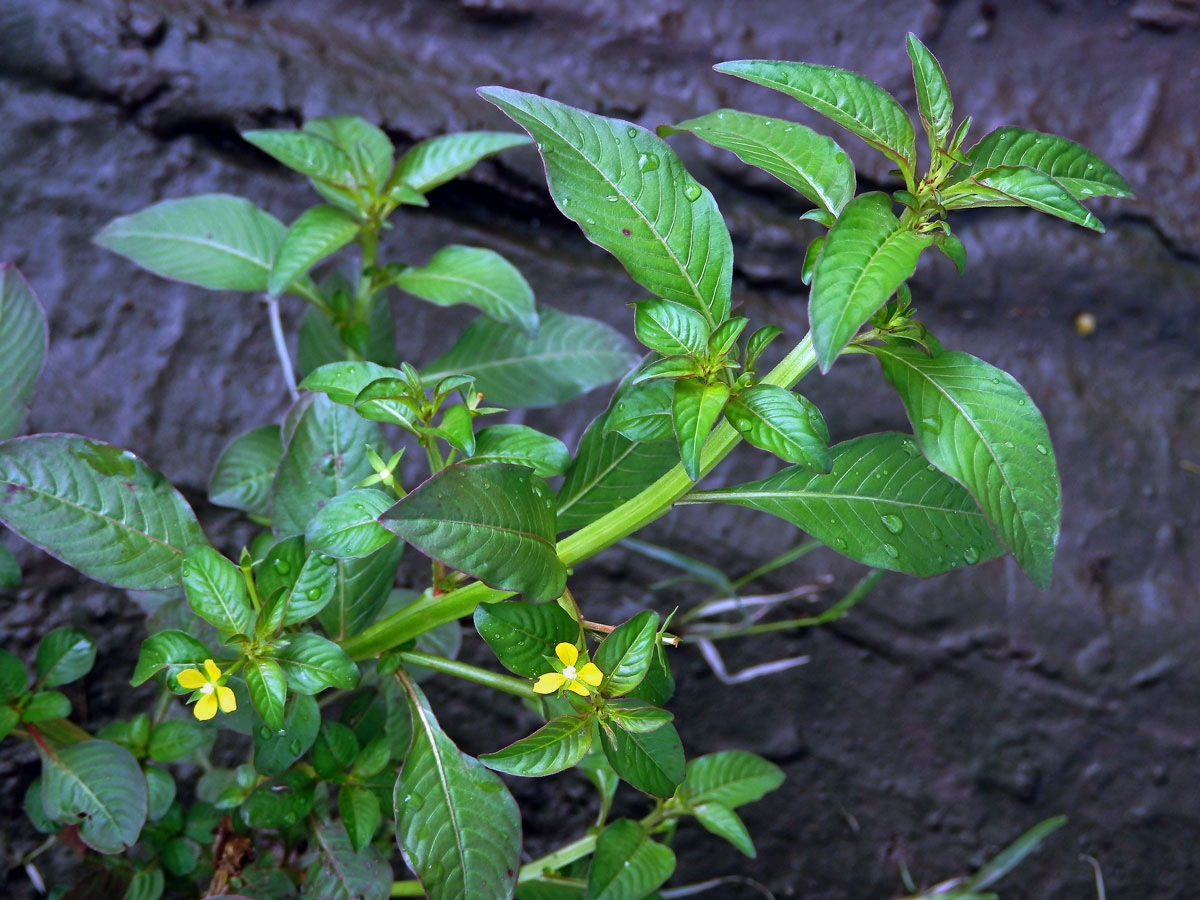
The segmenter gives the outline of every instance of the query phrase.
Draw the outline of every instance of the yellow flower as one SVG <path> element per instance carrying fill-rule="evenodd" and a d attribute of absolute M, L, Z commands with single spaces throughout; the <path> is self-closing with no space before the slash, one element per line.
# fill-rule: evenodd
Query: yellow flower
<path fill-rule="evenodd" d="M 556 644 L 555 653 L 563 665 L 562 671 L 554 671 L 541 675 L 532 689 L 539 694 L 549 694 L 564 688 L 582 696 L 589 696 L 591 689 L 599 686 L 603 680 L 603 674 L 597 666 L 590 662 L 586 662 L 580 667 L 576 667 L 580 655 L 576 646 L 570 643 L 563 642 Z"/>
<path fill-rule="evenodd" d="M 196 718 L 203 721 L 211 719 L 215 716 L 218 709 L 227 713 L 236 710 L 236 699 L 232 689 L 219 683 L 223 674 L 212 659 L 205 659 L 204 664 L 205 673 L 194 668 L 181 671 L 177 677 L 178 683 L 186 689 L 199 691 L 201 696 L 192 709 Z"/>

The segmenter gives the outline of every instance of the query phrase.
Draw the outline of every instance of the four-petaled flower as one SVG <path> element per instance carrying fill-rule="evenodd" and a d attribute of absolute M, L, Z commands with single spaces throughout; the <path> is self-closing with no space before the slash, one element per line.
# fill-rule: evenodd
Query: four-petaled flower
<path fill-rule="evenodd" d="M 236 699 L 233 690 L 220 683 L 223 674 L 212 659 L 205 659 L 204 664 L 204 672 L 194 668 L 182 670 L 177 676 L 178 684 L 189 690 L 199 690 L 200 696 L 193 709 L 196 718 L 203 721 L 211 719 L 215 716 L 218 708 L 225 713 L 236 711 Z"/>
<path fill-rule="evenodd" d="M 564 666 L 560 671 L 554 671 L 541 675 L 532 689 L 538 694 L 549 694 L 564 688 L 582 696 L 589 696 L 592 688 L 598 687 L 603 680 L 603 673 L 593 662 L 586 662 L 577 668 L 580 654 L 576 646 L 570 643 L 560 642 L 555 646 L 555 654 Z"/>

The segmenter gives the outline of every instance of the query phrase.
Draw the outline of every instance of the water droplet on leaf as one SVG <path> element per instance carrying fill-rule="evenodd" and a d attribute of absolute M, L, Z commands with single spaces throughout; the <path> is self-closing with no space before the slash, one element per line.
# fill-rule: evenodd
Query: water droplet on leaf
<path fill-rule="evenodd" d="M 895 546 L 889 543 L 884 543 L 883 548 L 888 556 L 894 559 L 899 557 L 899 551 Z"/>
<path fill-rule="evenodd" d="M 1048 451 L 1046 447 L 1040 443 L 1035 446 L 1037 452 L 1042 455 L 1047 455 Z"/>
<path fill-rule="evenodd" d="M 643 172 L 653 171 L 659 168 L 660 162 L 659 158 L 656 154 L 650 153 L 644 153 L 639 155 L 638 162 L 638 169 Z"/>
<path fill-rule="evenodd" d="M 688 183 L 683 190 L 684 195 L 689 201 L 693 202 L 699 199 L 702 193 L 702 191 L 699 185 L 695 183 Z"/>
<path fill-rule="evenodd" d="M 291 567 L 289 563 L 282 559 L 276 559 L 273 563 L 273 567 L 278 574 L 282 575 L 286 575 L 290 573 Z"/>
<path fill-rule="evenodd" d="M 972 565 L 976 563 L 980 560 L 980 552 L 978 548 L 969 545 L 963 552 L 963 558 L 967 564 Z"/>
<path fill-rule="evenodd" d="M 897 515 L 891 514 L 881 515 L 881 522 L 887 530 L 894 534 L 899 534 L 904 528 L 903 520 Z"/>

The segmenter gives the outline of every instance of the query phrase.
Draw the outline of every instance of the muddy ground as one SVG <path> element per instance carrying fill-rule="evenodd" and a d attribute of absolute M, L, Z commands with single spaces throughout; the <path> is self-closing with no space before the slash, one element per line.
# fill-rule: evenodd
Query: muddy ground
<path fill-rule="evenodd" d="M 16 260 L 47 304 L 53 340 L 29 428 L 83 433 L 133 449 L 182 487 L 220 542 L 231 545 L 245 533 L 202 499 L 212 461 L 233 435 L 281 415 L 285 400 L 260 307 L 242 295 L 213 295 L 156 279 L 89 244 L 105 221 L 164 198 L 217 190 L 244 194 L 288 221 L 314 201 L 299 182 L 237 138 L 239 129 L 295 125 L 316 114 L 358 113 L 385 125 L 399 146 L 452 129 L 512 126 L 472 93 L 476 85 L 501 83 L 651 126 L 728 105 L 815 123 L 786 97 L 711 73 L 712 62 L 749 57 L 800 59 L 861 69 L 915 107 L 902 36 L 914 30 L 943 61 L 960 110 L 975 114 L 977 135 L 1003 122 L 1067 134 L 1109 159 L 1132 183 L 1138 199 L 1097 205 L 1109 232 L 1100 237 L 1049 219 L 1001 211 L 960 217 L 971 266 L 962 280 L 943 259 L 924 263 L 913 284 L 918 307 L 945 344 L 974 353 L 1016 374 L 1047 416 L 1059 458 L 1067 507 L 1053 587 L 1041 594 L 1006 560 L 925 582 L 891 576 L 845 620 L 822 630 L 728 648 L 733 666 L 809 653 L 810 665 L 745 686 L 722 686 L 692 650 L 676 654 L 681 687 L 673 704 L 689 754 L 740 746 L 775 759 L 789 773 L 786 787 L 745 812 L 760 853 L 752 862 L 690 826 L 679 838 L 677 884 L 732 872 L 757 879 L 783 898 L 881 900 L 901 894 L 900 860 L 924 883 L 964 872 L 1038 820 L 1064 812 L 1071 822 L 1006 884 L 1009 897 L 1079 899 L 1095 897 L 1088 855 L 1100 864 L 1110 897 L 1193 897 L 1200 834 L 1199 661 L 1200 371 L 1194 336 L 1200 328 L 1200 6 L 1194 0 L 832 3 L 796 2 L 479 0 L 207 2 L 203 0 L 6 0 L 0 7 L 0 259 Z M 626 303 L 641 296 L 620 269 L 551 207 L 534 153 L 514 151 L 434 193 L 432 209 L 400 217 L 390 250 L 417 263 L 447 241 L 493 246 L 519 264 L 543 302 L 631 329 Z M 803 207 L 733 160 L 678 138 L 684 160 L 715 193 L 734 233 L 736 295 L 751 317 L 776 320 L 798 339 L 806 321 L 798 252 L 815 228 L 796 221 Z M 141 632 L 141 614 L 126 597 L 89 584 L 5 534 L 27 569 L 25 585 L 0 603 L 4 646 L 27 655 L 45 628 L 76 623 L 98 634 L 106 667 L 73 695 L 89 726 L 133 709 L 141 698 L 124 686 Z M 799 538 L 750 513 L 680 510 L 649 529 L 650 539 L 712 556 L 741 571 Z M 839 438 L 904 425 L 902 409 L 868 361 L 854 357 L 805 384 Z M 579 572 L 581 601 L 601 613 L 695 602 L 696 591 L 647 593 L 662 568 L 613 550 Z M 531 723 L 518 707 L 482 701 L 447 683 L 435 695 L 443 721 L 471 753 L 494 748 Z M 566 776 L 519 787 L 531 841 L 539 844 L 587 822 L 587 792 Z M 38 842 L 17 811 L 36 759 L 10 740 L 0 752 L 0 850 L 7 868 Z M 457 315 L 399 305 L 401 353 L 412 358 L 449 343 Z M 824 551 L 771 577 L 769 590 L 834 577 L 826 601 L 856 578 L 855 568 Z M 528 416 L 572 442 L 602 401 L 593 395 L 556 417 Z M 888 184 L 887 166 L 846 136 L 863 185 Z M 743 480 L 771 469 L 764 457 L 741 453 L 714 480 Z M 31 895 L 22 869 L 4 875 L 4 896 Z M 1077 335 L 1072 320 L 1083 311 L 1096 318 L 1095 334 Z M 729 884 L 712 896 L 756 897 L 752 888 Z M 302 309 L 284 311 L 292 334 Z"/>

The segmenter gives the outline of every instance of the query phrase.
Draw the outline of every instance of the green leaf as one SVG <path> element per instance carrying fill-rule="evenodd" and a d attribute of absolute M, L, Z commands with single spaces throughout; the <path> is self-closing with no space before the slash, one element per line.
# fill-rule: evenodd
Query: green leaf
<path fill-rule="evenodd" d="M 282 829 L 297 823 L 309 814 L 314 804 L 314 786 L 310 775 L 298 770 L 290 770 L 271 780 L 257 786 L 241 806 L 240 813 L 241 821 L 253 828 Z"/>
<path fill-rule="evenodd" d="M 11 703 L 24 693 L 29 683 L 29 677 L 26 668 L 19 658 L 8 651 L 0 649 L 0 694 L 4 701 Z"/>
<path fill-rule="evenodd" d="M 932 464 L 969 490 L 1002 542 L 1039 587 L 1049 586 L 1061 517 L 1061 488 L 1046 423 L 1031 398 L 1011 375 L 963 352 L 945 352 L 931 359 L 921 351 L 883 346 L 875 350 L 886 376 L 900 393 L 922 452 Z"/>
<path fill-rule="evenodd" d="M 297 360 L 299 376 L 305 376 L 325 364 L 345 360 L 349 354 L 344 341 L 353 335 L 335 326 L 326 313 L 311 305 L 305 312 L 301 322 L 297 345 Z M 367 359 L 380 364 L 392 365 L 396 360 L 394 315 L 390 304 L 381 300 L 373 304 L 368 324 L 365 328 L 365 355 Z"/>
<path fill-rule="evenodd" d="M 261 726 L 253 730 L 254 744 L 254 766 L 259 773 L 270 776 L 282 773 L 313 746 L 321 723 L 321 713 L 317 701 L 311 696 L 304 694 L 295 694 L 288 698 L 284 710 L 283 733 Z"/>
<path fill-rule="evenodd" d="M 144 640 L 141 646 L 137 663 L 130 684 L 135 687 L 145 682 L 163 668 L 172 667 L 176 669 L 202 667 L 204 660 L 213 656 L 203 644 L 187 633 L 175 630 L 167 630 L 155 634 Z"/>
<path fill-rule="evenodd" d="M 336 581 L 333 599 L 319 613 L 318 620 L 327 633 L 337 641 L 360 631 L 372 622 L 387 599 L 395 581 L 397 571 L 405 546 L 403 542 L 397 541 L 362 559 L 339 560 L 335 562 Z"/>
<path fill-rule="evenodd" d="M 283 670 L 278 662 L 266 657 L 253 657 L 248 659 L 245 669 L 245 679 L 255 708 L 267 726 L 277 731 L 284 729 L 284 708 L 287 692 L 287 683 Z"/>
<path fill-rule="evenodd" d="M 16 559 L 6 547 L 0 544 L 0 589 L 9 590 L 16 590 L 22 582 L 22 575 L 20 567 Z"/>
<path fill-rule="evenodd" d="M 196 844 L 187 838 L 178 836 L 172 838 L 165 843 L 160 852 L 160 862 L 165 870 L 178 877 L 189 875 L 195 870 L 198 862 L 199 850 Z"/>
<path fill-rule="evenodd" d="M 606 756 L 616 772 L 633 787 L 657 797 L 671 797 L 684 778 L 686 771 L 686 764 L 679 736 L 673 724 L 668 723 L 650 732 L 632 732 L 619 729 L 611 737 L 606 730 L 601 730 L 601 742 Z"/>
<path fill-rule="evenodd" d="M 250 601 L 241 570 L 210 546 L 199 545 L 188 548 L 182 569 L 182 577 L 189 605 L 196 614 L 227 635 L 252 634 L 257 615 Z"/>
<path fill-rule="evenodd" d="M 164 277 L 215 290 L 266 291 L 270 271 L 285 232 L 283 223 L 244 198 L 223 194 L 209 194 L 164 201 L 139 212 L 113 220 L 94 239 L 97 244 L 126 257 L 141 267 Z"/>
<path fill-rule="evenodd" d="M 767 347 L 782 333 L 782 329 L 777 326 L 763 326 L 754 332 L 747 341 L 745 367 L 749 369 L 753 368 Z"/>
<path fill-rule="evenodd" d="M 392 169 L 394 148 L 386 133 L 373 124 L 357 116 L 336 117 L 321 117 L 309 120 L 302 126 L 305 132 L 321 137 L 337 146 L 353 161 L 355 177 L 359 185 L 381 191 Z"/>
<path fill-rule="evenodd" d="M 304 896 L 321 900 L 387 900 L 390 894 L 393 876 L 390 865 L 377 848 L 368 846 L 357 852 L 342 823 L 313 823 L 311 844 L 318 853 L 307 872 Z"/>
<path fill-rule="evenodd" d="M 600 116 L 531 94 L 500 87 L 484 87 L 477 92 L 527 130 L 537 142 L 545 165 L 550 192 L 563 214 L 580 225 L 588 239 L 615 255 L 635 280 L 654 295 L 689 306 L 706 317 L 714 327 L 727 319 L 730 305 L 732 250 L 729 234 L 712 194 L 691 177 L 668 145 L 648 130 L 620 120 Z"/>
<path fill-rule="evenodd" d="M 367 788 L 350 784 L 344 784 L 338 790 L 338 809 L 352 846 L 357 853 L 369 845 L 381 820 L 380 802 L 374 792 Z"/>
<path fill-rule="evenodd" d="M 164 889 L 164 875 L 161 868 L 155 867 L 136 872 L 121 900 L 158 900 Z"/>
<path fill-rule="evenodd" d="M 521 592 L 534 602 L 556 599 L 565 587 L 566 571 L 555 550 L 556 525 L 553 494 L 545 482 L 523 467 L 494 464 L 449 466 L 407 495 L 383 515 L 380 523 L 423 553 L 480 579 L 490 587 Z"/>
<path fill-rule="evenodd" d="M 328 687 L 343 689 L 352 689 L 358 684 L 359 672 L 353 661 L 338 645 L 318 635 L 310 633 L 300 633 L 289 636 L 287 644 L 277 651 L 275 658 L 283 670 L 289 687 L 296 692 L 304 694 L 316 694 Z"/>
<path fill-rule="evenodd" d="M 272 297 L 285 292 L 297 278 L 308 272 L 312 266 L 349 244 L 359 232 L 359 222 L 344 211 L 334 206 L 320 205 L 303 212 L 288 229 L 283 238 L 269 274 L 268 291 Z"/>
<path fill-rule="evenodd" d="M 395 786 L 396 838 L 406 863 L 417 876 L 431 900 L 488 900 L 512 895 L 520 862 L 521 825 L 518 807 L 499 777 L 459 750 L 443 732 L 419 686 L 406 683 L 413 726 L 412 745 Z"/>
<path fill-rule="evenodd" d="M 971 163 L 969 170 L 955 170 L 954 175 L 973 173 L 1001 166 L 1016 166 L 1033 168 L 1055 179 L 1077 198 L 1103 196 L 1132 197 L 1133 193 L 1127 181 L 1109 165 L 1082 146 L 1065 138 L 1011 126 L 1003 126 L 989 133 L 966 153 Z"/>
<path fill-rule="evenodd" d="M 624 731 L 644 733 L 652 732 L 673 721 L 674 717 L 670 712 L 652 705 L 643 700 L 635 698 L 620 698 L 608 702 L 604 708 L 606 714 Z"/>
<path fill-rule="evenodd" d="M 699 480 L 702 450 L 706 439 L 719 418 L 730 394 L 729 387 L 722 382 L 706 384 L 690 379 L 676 381 L 672 409 L 672 418 L 684 469 L 693 481 Z"/>
<path fill-rule="evenodd" d="M 934 237 L 934 245 L 948 258 L 952 261 L 959 275 L 963 275 L 966 265 L 966 250 L 964 244 L 957 236 L 947 232 Z"/>
<path fill-rule="evenodd" d="M 816 265 L 827 239 L 827 235 L 819 235 L 811 241 L 807 248 L 801 269 L 801 282 L 807 285 L 811 284 Z"/>
<path fill-rule="evenodd" d="M 869 144 L 911 171 L 915 165 L 915 135 L 911 121 L 902 106 L 879 85 L 862 75 L 837 68 L 804 63 L 766 60 L 741 60 L 717 64 L 714 69 L 785 93 L 857 135 Z"/>
<path fill-rule="evenodd" d="M 631 441 L 660 441 L 674 436 L 674 424 L 672 418 L 674 386 L 669 380 L 657 380 L 635 384 L 623 391 L 604 420 L 605 430 L 623 435 Z"/>
<path fill-rule="evenodd" d="M 635 331 L 639 340 L 650 349 L 667 356 L 704 354 L 707 348 L 710 329 L 703 315 L 685 305 L 657 298 L 635 302 Z"/>
<path fill-rule="evenodd" d="M 836 216 L 854 196 L 855 186 L 854 167 L 847 154 L 830 138 L 800 124 L 729 109 L 723 109 L 671 126 L 663 126 L 658 129 L 660 136 L 687 131 L 711 145 L 733 152 L 743 162 L 761 169 L 788 185 L 818 206 Z"/>
<path fill-rule="evenodd" d="M 42 800 L 46 815 L 54 821 L 76 825 L 79 837 L 91 848 L 106 854 L 121 852 L 134 844 L 147 817 L 148 805 L 146 781 L 134 757 L 125 749 L 109 741 L 88 740 L 53 752 L 43 751 Z"/>
<path fill-rule="evenodd" d="M 651 380 L 664 379 L 674 379 L 703 375 L 704 369 L 694 358 L 682 356 L 676 356 L 654 360 L 640 367 L 635 372 L 630 373 L 631 377 L 629 384 L 634 387 Z"/>
<path fill-rule="evenodd" d="M 559 643 L 577 644 L 580 637 L 580 625 L 557 604 L 535 604 L 519 601 L 478 604 L 474 613 L 474 623 L 477 630 L 506 668 L 518 675 L 535 678 L 551 670 L 550 660 L 555 658 L 554 648 Z"/>
<path fill-rule="evenodd" d="M 73 682 L 89 672 L 94 664 L 96 652 L 95 643 L 88 634 L 80 629 L 71 627 L 60 627 L 47 632 L 38 645 L 36 657 L 36 670 L 38 679 L 44 687 L 52 687 Z"/>
<path fill-rule="evenodd" d="M 742 505 L 783 518 L 839 552 L 865 564 L 924 577 L 940 574 L 960 565 L 990 559 L 1002 553 L 975 501 L 958 485 L 930 467 L 909 437 L 892 432 L 861 437 L 830 448 L 834 464 L 828 474 L 816 474 L 799 466 L 785 469 L 763 480 L 717 490 L 691 494 L 693 499 Z"/>
<path fill-rule="evenodd" d="M 352 729 L 338 722 L 322 722 L 319 734 L 313 748 L 312 758 L 318 774 L 326 780 L 340 780 L 347 768 L 352 764 L 360 749 L 357 738 Z"/>
<path fill-rule="evenodd" d="M 483 428 L 475 437 L 475 451 L 469 461 L 473 463 L 501 463 L 532 468 L 536 476 L 547 478 L 563 474 L 570 463 L 570 455 L 565 445 L 556 438 L 524 425 L 506 424 Z"/>
<path fill-rule="evenodd" d="M 1024 833 L 1019 838 L 982 866 L 963 886 L 963 890 L 969 892 L 983 891 L 1002 878 L 1038 847 L 1045 838 L 1066 824 L 1067 816 L 1057 816 L 1042 821 Z"/>
<path fill-rule="evenodd" d="M 632 690 L 641 682 L 649 668 L 657 644 L 658 614 L 651 610 L 644 610 L 612 631 L 602 642 L 595 653 L 593 661 L 604 674 L 604 679 L 599 688 L 600 692 L 612 696 L 619 696 Z"/>
<path fill-rule="evenodd" d="M 671 849 L 653 840 L 639 823 L 629 819 L 619 819 L 606 827 L 597 838 L 596 847 L 588 874 L 586 900 L 641 900 L 665 882 L 675 869 L 675 855 Z"/>
<path fill-rule="evenodd" d="M 415 432 L 418 412 L 413 406 L 412 388 L 404 377 L 384 377 L 373 381 L 361 390 L 355 399 L 355 408 L 359 415 L 367 419 L 396 425 L 410 432 Z"/>
<path fill-rule="evenodd" d="M 176 789 L 174 778 L 163 768 L 151 765 L 147 765 L 144 770 L 144 774 L 147 786 L 148 811 L 147 816 L 148 820 L 154 821 L 162 818 L 168 811 L 175 799 Z"/>
<path fill-rule="evenodd" d="M 278 534 L 304 533 L 309 521 L 327 501 L 355 486 L 374 472 L 366 453 L 367 445 L 379 446 L 383 441 L 378 425 L 366 421 L 353 410 L 335 403 L 325 396 L 315 395 L 302 415 L 280 463 L 273 487 L 273 504 L 272 525 Z"/>
<path fill-rule="evenodd" d="M 268 626 L 264 633 L 271 634 L 280 627 L 300 623 L 321 612 L 333 599 L 337 587 L 338 573 L 332 558 L 320 553 L 305 553 L 303 536 L 297 535 L 279 542 L 268 551 L 258 569 L 256 582 L 261 597 L 265 598 L 263 619 Z"/>
<path fill-rule="evenodd" d="M 583 527 L 635 496 L 676 465 L 680 459 L 675 442 L 660 441 L 648 442 L 633 441 L 615 432 L 606 433 L 606 425 L 624 394 L 620 390 L 609 409 L 591 423 L 584 434 L 558 493 L 558 527 L 562 531 Z"/>
<path fill-rule="evenodd" d="M 680 794 L 692 807 L 716 803 L 731 808 L 759 800 L 767 793 L 781 786 L 786 776 L 778 766 L 755 754 L 739 750 L 715 753 L 695 758 L 687 763 L 687 773 Z"/>
<path fill-rule="evenodd" d="M 767 384 L 758 384 L 731 398 L 725 410 L 728 420 L 748 442 L 789 462 L 802 464 L 818 472 L 828 472 L 833 462 L 827 446 L 828 431 L 818 408 L 805 398 L 780 387 Z"/>
<path fill-rule="evenodd" d="M 394 497 L 378 490 L 368 488 L 351 490 L 332 499 L 322 507 L 308 524 L 305 537 L 308 547 L 338 559 L 366 557 L 396 539 L 394 535 L 376 521 L 394 503 Z"/>
<path fill-rule="evenodd" d="M 538 777 L 553 774 L 575 766 L 589 750 L 592 742 L 592 719 L 585 716 L 560 716 L 552 719 L 532 734 L 494 753 L 484 754 L 479 758 L 484 765 L 494 770 L 525 777 Z"/>
<path fill-rule="evenodd" d="M 353 406 L 357 397 L 367 386 L 382 378 L 400 378 L 402 373 L 398 370 L 367 361 L 338 361 L 322 365 L 314 370 L 301 381 L 298 387 L 303 390 L 326 394 L 330 400 L 342 405 Z"/>
<path fill-rule="evenodd" d="M 0 520 L 30 542 L 96 580 L 131 590 L 155 590 L 178 586 L 184 549 L 190 545 L 207 542 L 194 514 L 182 496 L 163 477 L 126 450 L 73 435 L 48 434 L 12 439 L 0 444 Z"/>
<path fill-rule="evenodd" d="M 26 703 L 21 713 L 21 719 L 25 722 L 38 722 L 51 719 L 63 719 L 70 716 L 72 707 L 70 701 L 64 694 L 54 691 L 40 691 L 32 695 Z"/>
<path fill-rule="evenodd" d="M 719 803 L 707 803 L 694 807 L 692 811 L 698 822 L 709 832 L 725 839 L 746 856 L 752 858 L 757 855 L 751 838 L 744 824 L 735 811 Z"/>
<path fill-rule="evenodd" d="M 490 249 L 457 245 L 450 245 L 439 249 L 424 267 L 404 267 L 390 278 L 390 282 L 402 290 L 436 305 L 446 307 L 462 304 L 473 306 L 498 321 L 521 329 L 531 337 L 535 335 L 538 327 L 538 316 L 533 292 L 519 270 L 501 255 Z"/>
<path fill-rule="evenodd" d="M 1022 205 L 1102 233 L 1106 230 L 1100 220 L 1078 202 L 1064 186 L 1052 177 L 1032 168 L 1017 166 L 1000 166 L 981 170 L 971 175 L 969 179 L 945 191 L 942 197 L 947 208 L 965 208 L 976 205 Z"/>
<path fill-rule="evenodd" d="M 310 132 L 295 130 L 254 130 L 241 133 L 244 139 L 294 171 L 320 181 L 340 187 L 353 187 L 355 183 L 354 163 L 350 156 L 331 141 Z"/>
<path fill-rule="evenodd" d="M 150 758 L 158 762 L 167 762 L 182 758 L 211 744 L 213 739 L 213 731 L 193 721 L 182 719 L 172 719 L 163 722 L 154 729 L 148 744 L 148 751 Z"/>
<path fill-rule="evenodd" d="M 7 736 L 20 721 L 20 715 L 15 709 L 8 705 L 0 706 L 0 740 Z"/>
<path fill-rule="evenodd" d="M 500 151 L 529 143 L 529 139 L 523 135 L 503 132 L 471 131 L 444 135 L 417 143 L 401 157 L 396 166 L 392 181 L 401 181 L 421 192 L 425 193 L 467 171 L 483 159 Z"/>
<path fill-rule="evenodd" d="M 849 204 L 830 232 L 814 269 L 809 311 L 814 347 L 822 372 L 827 372 L 838 355 L 873 312 L 883 305 L 902 283 L 912 276 L 921 252 L 933 239 L 904 227 L 893 213 L 890 197 L 882 193 L 872 192 L 858 197 Z"/>
<path fill-rule="evenodd" d="M 636 359 L 626 339 L 610 327 L 596 320 L 567 315 L 542 306 L 538 335 L 532 339 L 520 331 L 487 318 L 478 318 L 463 332 L 453 346 L 432 363 L 421 370 L 421 377 L 429 383 L 451 374 L 467 374 L 476 377 L 477 387 L 491 403 L 506 407 L 529 408 L 558 405 L 594 388 L 614 381 L 633 365 Z"/>
<path fill-rule="evenodd" d="M 254 515 L 269 517 L 271 510 L 271 489 L 275 474 L 283 455 L 283 448 L 280 426 L 268 425 L 242 434 L 226 447 L 219 458 L 210 480 L 208 491 L 210 500 L 213 504 L 241 510 Z"/>
<path fill-rule="evenodd" d="M 953 128 L 953 101 L 949 86 L 939 62 L 914 34 L 909 33 L 907 37 L 908 54 L 911 60 L 919 110 L 923 126 L 929 138 L 931 147 L 943 148 Z"/>
<path fill-rule="evenodd" d="M 472 417 L 466 406 L 460 404 L 449 407 L 444 413 L 441 421 L 435 430 L 435 434 L 447 442 L 453 448 L 462 452 L 464 457 L 470 457 L 474 452 L 475 446 Z"/>
<path fill-rule="evenodd" d="M 0 359 L 5 360 L 0 370 L 0 441 L 9 438 L 21 432 L 48 346 L 48 331 L 44 309 L 31 287 L 12 263 L 0 262 Z"/>
<path fill-rule="evenodd" d="M 707 343 L 707 351 L 712 359 L 723 360 L 727 358 L 741 334 L 749 323 L 749 319 L 738 316 L 727 320 L 714 330 Z M 733 357 L 735 360 L 737 355 L 735 350 Z"/>

